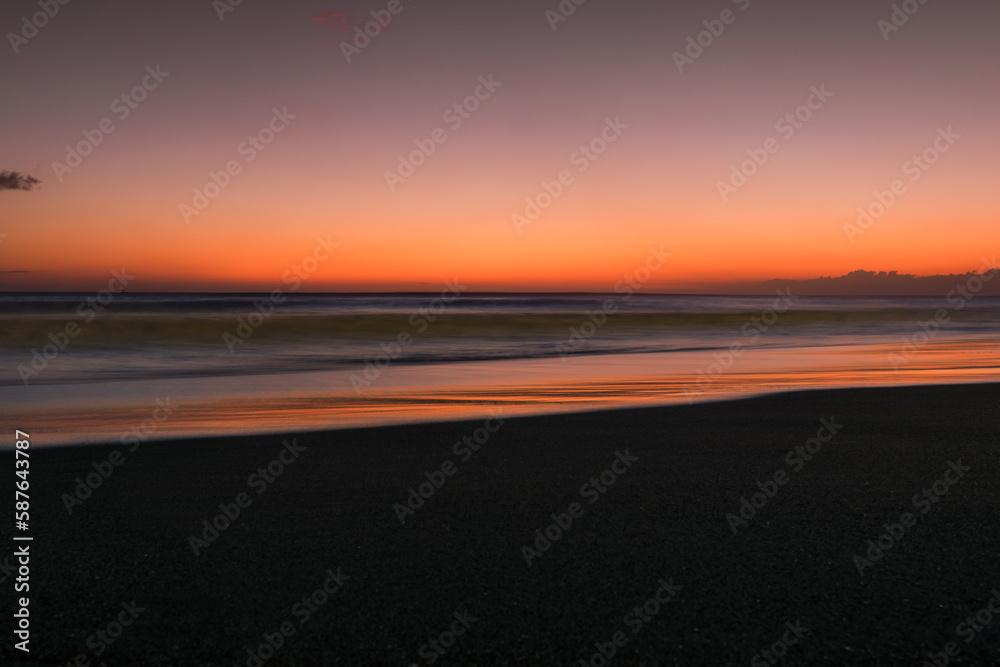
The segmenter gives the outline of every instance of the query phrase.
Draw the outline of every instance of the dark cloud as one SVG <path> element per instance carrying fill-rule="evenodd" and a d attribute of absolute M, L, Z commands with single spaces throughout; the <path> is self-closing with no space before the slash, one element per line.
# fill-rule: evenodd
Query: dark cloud
<path fill-rule="evenodd" d="M 2 171 L 0 174 L 0 191 L 5 190 L 22 190 L 29 191 L 33 189 L 40 181 L 34 177 L 23 175 L 18 172 L 12 171 Z"/>

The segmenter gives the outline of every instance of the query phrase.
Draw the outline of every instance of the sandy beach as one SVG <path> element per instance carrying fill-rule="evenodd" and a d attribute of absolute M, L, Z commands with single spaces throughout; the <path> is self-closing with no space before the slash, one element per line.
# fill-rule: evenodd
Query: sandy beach
<path fill-rule="evenodd" d="M 3 644 L 4 665 L 409 665 L 414 664 L 525 665 L 920 664 L 934 654 L 952 664 L 990 664 L 1000 658 L 996 567 L 1000 551 L 999 384 L 800 392 L 732 402 L 548 416 L 238 438 L 199 439 L 119 446 L 42 448 L 32 450 L 31 659 Z M 13 547 L 7 547 L 4 575 L 12 582 Z M 12 453 L 2 453 L 5 468 L 14 469 Z"/>

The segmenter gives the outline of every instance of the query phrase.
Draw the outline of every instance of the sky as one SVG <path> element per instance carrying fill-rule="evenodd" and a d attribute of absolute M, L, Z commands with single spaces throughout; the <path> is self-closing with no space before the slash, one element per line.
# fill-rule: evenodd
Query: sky
<path fill-rule="evenodd" d="M 652 248 L 671 257 L 648 278 L 650 291 L 712 291 L 715 284 L 842 275 L 859 269 L 930 275 L 974 271 L 998 249 L 997 156 L 1000 152 L 999 5 L 993 0 L 961 0 L 894 3 L 731 0 L 705 2 L 410 0 L 227 1 L 71 0 L 48 18 L 36 0 L 7 0 L 0 10 L 0 170 L 15 170 L 42 180 L 33 191 L 0 190 L 0 290 L 93 290 L 106 285 L 116 269 L 135 276 L 131 291 L 262 291 L 286 287 L 288 271 L 299 271 L 302 291 L 435 291 L 456 278 L 473 291 L 604 291 L 645 265 Z M 374 20 L 372 13 L 392 19 L 364 41 L 354 32 Z"/>

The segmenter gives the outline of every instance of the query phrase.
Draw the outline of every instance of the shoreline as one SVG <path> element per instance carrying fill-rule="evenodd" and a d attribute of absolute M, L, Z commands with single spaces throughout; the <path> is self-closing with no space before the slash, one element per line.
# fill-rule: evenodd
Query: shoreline
<path fill-rule="evenodd" d="M 482 419 L 495 409 L 513 417 L 579 414 L 594 411 L 644 409 L 716 403 L 798 392 L 927 386 L 981 385 L 996 382 L 994 366 L 964 367 L 958 372 L 935 366 L 941 361 L 925 360 L 929 367 L 905 371 L 905 375 L 841 368 L 834 364 L 766 372 L 758 368 L 770 361 L 766 356 L 706 383 L 689 369 L 664 376 L 641 371 L 654 361 L 643 355 L 630 355 L 631 365 L 623 370 L 608 358 L 590 358 L 596 365 L 577 364 L 558 382 L 539 383 L 537 379 L 552 370 L 547 366 L 506 366 L 490 387 L 483 384 L 479 366 L 468 364 L 431 369 L 434 374 L 420 385 L 418 377 L 404 373 L 393 378 L 395 382 L 363 396 L 342 388 L 348 373 L 323 371 L 244 378 L 211 378 L 211 384 L 194 388 L 178 381 L 122 381 L 90 387 L 83 385 L 45 385 L 31 388 L 30 399 L 18 391 L 0 389 L 0 401 L 10 400 L 6 410 L 9 423 L 29 428 L 45 446 L 98 446 L 118 441 L 171 441 L 210 437 L 253 437 L 293 432 L 321 432 Z M 496 365 L 510 362 L 489 362 L 491 371 L 497 372 Z"/>

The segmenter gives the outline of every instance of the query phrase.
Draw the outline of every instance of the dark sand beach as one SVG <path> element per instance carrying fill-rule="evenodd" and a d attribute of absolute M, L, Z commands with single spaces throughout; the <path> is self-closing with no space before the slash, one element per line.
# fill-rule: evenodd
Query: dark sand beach
<path fill-rule="evenodd" d="M 148 443 L 131 452 L 125 446 L 45 448 L 35 441 L 31 451 L 31 657 L 12 649 L 9 629 L 0 650 L 3 665 L 601 665 L 620 633 L 610 665 L 788 664 L 917 665 L 955 643 L 948 664 L 986 665 L 1000 662 L 1000 614 L 975 630 L 959 624 L 986 607 L 1000 586 L 1000 384 L 802 392 L 715 404 L 509 419 L 474 452 L 456 455 L 452 447 L 484 422 L 443 423 L 315 433 Z M 125 460 L 69 515 L 62 498 L 117 449 Z M 245 492 L 250 504 L 196 556 L 189 538 Z M 450 459 L 442 486 L 402 523 L 393 507 Z M 528 565 L 521 547 L 579 502 L 572 524 Z M 727 517 L 776 475 L 785 481 L 734 534 Z M 861 574 L 856 558 L 907 512 L 914 519 Z M 269 483 L 251 475 L 276 459 L 293 436 L 301 448 Z M 793 452 L 818 433 L 828 441 L 808 460 Z M 279 650 L 249 656 L 286 624 Z M 603 493 L 588 484 L 608 469 L 619 470 Z M 13 453 L 0 454 L 7 480 L 13 479 Z M 12 575 L 5 568 L 4 596 L 13 608 Z M 9 532 L 1 558 L 15 562 Z M 773 663 L 760 655 L 778 642 Z M 13 514 L 11 492 L 2 506 Z"/>

